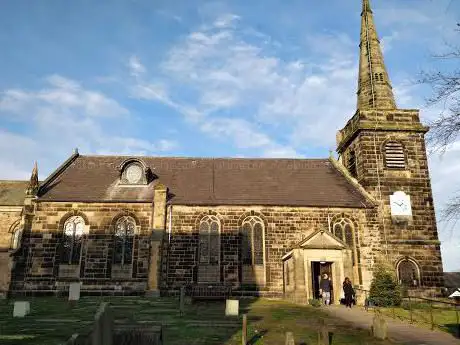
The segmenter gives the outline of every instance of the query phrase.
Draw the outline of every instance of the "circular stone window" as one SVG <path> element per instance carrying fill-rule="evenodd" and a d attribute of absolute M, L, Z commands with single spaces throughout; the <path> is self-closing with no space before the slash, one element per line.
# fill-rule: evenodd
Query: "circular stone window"
<path fill-rule="evenodd" d="M 129 165 L 126 170 L 126 178 L 128 182 L 129 183 L 134 184 L 139 183 L 142 177 L 142 169 L 139 165 L 135 164 L 131 164 L 133 165 Z"/>

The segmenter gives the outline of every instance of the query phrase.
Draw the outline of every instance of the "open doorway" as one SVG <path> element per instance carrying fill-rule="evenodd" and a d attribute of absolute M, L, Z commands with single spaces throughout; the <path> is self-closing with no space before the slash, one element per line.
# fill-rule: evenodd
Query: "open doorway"
<path fill-rule="evenodd" d="M 316 262 L 311 262 L 312 282 L 313 292 L 313 296 L 315 299 L 319 299 L 320 297 L 319 289 L 319 285 L 321 278 L 324 273 L 328 274 L 329 278 L 331 279 L 332 287 L 333 289 L 334 287 L 334 283 L 332 280 L 332 262 L 325 262 L 323 261 L 319 262 L 314 261 Z M 331 291 L 331 303 L 333 303 L 333 294 Z"/>

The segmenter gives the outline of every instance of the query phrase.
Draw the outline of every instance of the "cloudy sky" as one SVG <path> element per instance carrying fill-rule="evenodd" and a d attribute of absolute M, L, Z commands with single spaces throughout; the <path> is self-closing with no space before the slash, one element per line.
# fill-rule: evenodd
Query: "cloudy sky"
<path fill-rule="evenodd" d="M 34 160 L 38 161 L 42 180 L 78 146 L 80 153 L 197 156 L 274 157 L 327 157 L 330 149 L 335 149 L 335 133 L 355 111 L 361 0 L 289 0 L 229 0 L 215 1 L 193 0 L 81 0 L 71 1 L 49 0 L 2 0 L 0 4 L 0 125 L 0 179 L 23 179 L 29 176 Z M 414 84 L 421 70 L 448 68 L 448 63 L 431 58 L 434 53 L 446 51 L 447 44 L 458 43 L 459 33 L 454 31 L 460 12 L 460 1 L 451 0 L 372 0 L 375 18 L 399 107 L 422 108 L 422 117 L 426 122 L 437 115 L 444 105 L 427 108 L 424 101 L 430 89 Z M 443 155 L 432 155 L 430 165 L 437 210 L 441 208 L 453 191 L 460 189 L 460 142 Z M 452 224 L 440 224 L 444 265 L 447 270 L 460 269 L 460 231 Z"/>

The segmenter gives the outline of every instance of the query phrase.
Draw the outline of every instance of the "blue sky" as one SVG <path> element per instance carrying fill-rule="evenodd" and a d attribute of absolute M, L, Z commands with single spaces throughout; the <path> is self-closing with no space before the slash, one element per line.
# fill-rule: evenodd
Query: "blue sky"
<path fill-rule="evenodd" d="M 325 157 L 335 145 L 335 133 L 355 111 L 361 1 L 357 0 L 312 1 L 308 0 L 210 1 L 192 0 L 80 0 L 74 1 L 44 0 L 40 1 L 4 0 L 0 4 L 0 136 L 0 178 L 21 179 L 29 176 L 34 160 L 38 160 L 41 179 L 45 177 L 77 147 L 81 153 L 195 156 L 272 157 Z M 460 15 L 460 2 L 447 0 L 373 0 L 372 4 L 387 66 L 400 108 L 422 108 L 422 117 L 426 122 L 440 113 L 441 106 L 426 108 L 424 98 L 430 91 L 413 83 L 422 69 L 445 68 L 445 64 L 432 58 L 432 53 L 446 51 L 446 43 L 458 43 L 458 34 L 454 30 Z M 435 201 L 438 211 L 454 190 L 460 189 L 460 142 L 444 154 L 430 156 Z M 444 263 L 447 270 L 460 269 L 460 236 L 454 224 L 440 224 Z"/>

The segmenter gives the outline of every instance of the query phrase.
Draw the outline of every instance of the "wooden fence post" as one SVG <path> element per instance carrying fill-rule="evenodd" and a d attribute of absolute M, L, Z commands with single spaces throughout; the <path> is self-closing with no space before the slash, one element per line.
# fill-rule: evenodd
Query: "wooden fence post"
<path fill-rule="evenodd" d="M 243 316 L 242 333 L 242 345 L 247 345 L 247 314 L 244 314 Z"/>
<path fill-rule="evenodd" d="M 433 303 L 431 299 L 430 301 L 430 316 L 431 326 L 431 330 L 435 329 L 434 328 L 434 322 L 433 307 Z"/>
<path fill-rule="evenodd" d="M 186 287 L 182 286 L 180 288 L 180 315 L 182 316 L 184 314 L 185 304 L 185 288 Z"/>

